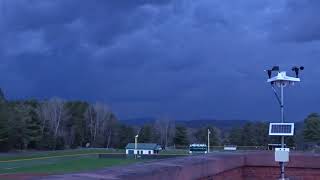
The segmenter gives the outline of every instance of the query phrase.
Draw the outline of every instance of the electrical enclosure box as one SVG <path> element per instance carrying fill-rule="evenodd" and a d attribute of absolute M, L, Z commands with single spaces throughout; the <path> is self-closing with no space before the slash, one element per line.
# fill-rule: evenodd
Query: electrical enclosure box
<path fill-rule="evenodd" d="M 288 148 L 276 148 L 275 151 L 275 161 L 278 162 L 289 162 L 289 153 L 290 149 Z"/>

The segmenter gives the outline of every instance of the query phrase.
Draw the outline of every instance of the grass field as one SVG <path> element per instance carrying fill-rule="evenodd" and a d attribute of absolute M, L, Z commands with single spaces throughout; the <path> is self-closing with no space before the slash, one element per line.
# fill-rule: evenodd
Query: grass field
<path fill-rule="evenodd" d="M 140 161 L 139 160 L 131 159 L 109 158 L 111 159 L 100 159 L 96 156 L 91 155 L 89 156 L 74 157 L 54 158 L 43 160 L 35 160 L 23 161 L 4 163 L 0 163 L 0 174 L 13 173 L 40 173 L 53 174 L 57 173 L 76 172 L 91 170 L 107 167 L 119 165 L 124 165 Z"/>
<path fill-rule="evenodd" d="M 127 158 L 119 156 L 119 154 L 123 154 L 126 152 L 123 150 L 117 150 L 95 149 L 79 149 L 75 150 L 51 151 L 38 151 L 30 152 L 30 151 L 15 153 L 6 153 L 0 154 L 0 179 L 7 178 L 8 175 L 19 175 L 56 174 L 60 174 L 74 172 L 80 172 L 94 170 L 112 166 L 118 166 L 147 161 L 149 160 L 144 159 L 139 159 Z M 189 151 L 183 150 L 170 150 L 166 151 L 163 151 L 159 154 L 164 155 L 171 155 L 176 156 L 183 155 L 187 155 Z M 113 154 L 108 158 L 99 158 L 98 155 L 101 154 Z"/>
<path fill-rule="evenodd" d="M 16 154 L 10 154 L 7 156 L 1 153 L 0 162 L 0 177 L 5 174 L 26 173 L 36 173 L 55 174 L 73 172 L 79 172 L 84 171 L 93 170 L 106 167 L 115 166 L 125 165 L 137 162 L 141 162 L 142 160 L 131 159 L 123 158 L 106 158 L 100 159 L 97 154 L 106 153 L 120 153 L 122 152 L 101 150 L 94 149 L 96 150 L 75 150 L 65 151 L 43 152 L 39 152 Z"/>
<path fill-rule="evenodd" d="M 45 151 L 25 152 L 4 154 L 0 154 L 0 164 L 1 162 L 10 161 L 16 161 L 30 159 L 39 158 L 37 159 L 44 158 L 49 158 L 59 156 L 73 156 L 82 155 L 95 154 L 110 153 L 110 154 L 114 153 L 116 154 L 121 153 L 125 153 L 125 151 L 123 150 L 115 150 L 97 149 L 78 149 L 74 150 L 70 150 L 52 151 Z"/>
<path fill-rule="evenodd" d="M 184 150 L 180 149 L 182 150 L 176 149 L 174 150 L 166 150 L 160 151 L 160 153 L 158 154 L 163 155 L 189 155 L 189 150 Z"/>

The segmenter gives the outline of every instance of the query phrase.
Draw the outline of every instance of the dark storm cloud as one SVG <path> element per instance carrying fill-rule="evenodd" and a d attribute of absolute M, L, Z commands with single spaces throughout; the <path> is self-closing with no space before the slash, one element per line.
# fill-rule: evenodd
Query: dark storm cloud
<path fill-rule="evenodd" d="M 261 1 L 251 0 L 242 1 L 206 0 L 152 0 L 94 0 L 90 1 L 80 0 L 2 0 L 0 4 L 0 74 L 0 83 L 12 98 L 31 97 L 46 98 L 56 96 L 72 99 L 98 100 L 110 103 L 122 117 L 143 116 L 157 116 L 164 114 L 178 118 L 194 118 L 209 117 L 242 119 L 275 118 L 278 110 L 264 76 L 263 71 L 266 67 L 276 64 L 289 68 L 293 65 L 300 64 L 307 66 L 306 76 L 309 75 L 303 86 L 292 88 L 290 95 L 295 97 L 291 101 L 296 103 L 303 100 L 311 103 L 299 112 L 288 117 L 298 116 L 294 120 L 300 119 L 309 112 L 316 110 L 317 101 L 320 97 L 309 89 L 319 89 L 315 77 L 320 75 L 317 65 L 320 58 L 318 36 L 319 23 L 313 18 L 317 16 L 318 1 L 282 1 L 265 0 Z M 261 103 L 270 104 L 270 109 L 256 106 Z M 289 108 L 296 110 L 297 106 L 292 103 Z M 307 94 L 298 98 L 294 93 Z"/>
<path fill-rule="evenodd" d="M 292 0 L 288 1 L 284 11 L 282 12 L 280 17 L 274 21 L 275 36 L 281 40 L 301 42 L 316 41 L 320 39 L 320 21 L 317 20 L 320 14 L 319 10 L 320 6 L 320 1 L 314 0 L 298 1 L 300 0 Z"/>

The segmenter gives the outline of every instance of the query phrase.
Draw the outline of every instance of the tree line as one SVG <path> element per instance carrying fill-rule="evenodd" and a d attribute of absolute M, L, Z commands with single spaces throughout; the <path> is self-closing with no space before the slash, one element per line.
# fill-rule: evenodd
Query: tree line
<path fill-rule="evenodd" d="M 269 126 L 268 123 L 260 122 L 250 122 L 243 125 L 245 126 L 234 128 L 229 132 L 227 144 L 228 143 L 243 146 L 261 146 L 269 144 L 280 144 L 280 137 L 274 136 L 268 136 L 268 130 Z M 312 113 L 306 117 L 304 121 L 295 123 L 295 129 L 294 136 L 289 136 L 285 138 L 285 142 L 288 147 L 293 147 L 299 150 L 305 150 L 317 148 L 320 146 L 320 115 L 317 113 Z"/>
<path fill-rule="evenodd" d="M 0 103 L 0 147 L 2 151 L 13 149 L 60 149 L 90 146 L 91 147 L 111 147 L 113 142 L 115 130 L 117 128 L 117 118 L 107 105 L 100 103 L 90 104 L 86 102 L 76 101 L 68 101 L 58 98 L 54 98 L 44 101 L 29 100 L 25 101 L 6 101 L 3 97 Z"/>
<path fill-rule="evenodd" d="M 123 148 L 129 143 L 134 142 L 134 135 L 139 134 L 139 142 L 144 143 L 158 143 L 164 148 L 170 147 L 181 148 L 185 148 L 191 143 L 207 143 L 207 132 L 210 128 L 210 144 L 213 146 L 219 146 L 227 144 L 231 144 L 241 146 L 265 146 L 270 143 L 276 143 L 280 142 L 278 138 L 268 136 L 268 123 L 260 122 L 248 122 L 244 126 L 234 128 L 228 131 L 212 126 L 207 126 L 200 128 L 187 127 L 167 118 L 160 118 L 152 123 L 148 123 L 142 126 L 127 125 L 121 122 L 113 112 L 110 107 L 102 103 L 90 103 L 82 101 L 69 101 L 59 98 L 53 98 L 41 101 L 35 100 L 30 100 L 8 101 L 0 89 L 0 151 L 36 149 L 41 150 L 57 150 L 83 147 L 116 148 Z M 302 127 L 297 129 L 295 137 L 286 138 L 287 145 L 291 147 L 295 147 L 302 143 L 320 143 L 320 115 L 313 113 L 306 118 Z"/>

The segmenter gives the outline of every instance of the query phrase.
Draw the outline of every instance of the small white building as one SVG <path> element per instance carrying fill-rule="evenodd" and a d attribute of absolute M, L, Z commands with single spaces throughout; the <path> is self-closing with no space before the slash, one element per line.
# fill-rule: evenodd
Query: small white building
<path fill-rule="evenodd" d="M 129 155 L 149 155 L 158 154 L 160 150 L 162 150 L 161 146 L 157 144 L 151 143 L 137 143 L 137 149 L 135 149 L 135 143 L 129 143 L 126 147 L 126 154 Z"/>
<path fill-rule="evenodd" d="M 237 150 L 237 146 L 235 145 L 224 145 L 224 150 L 227 151 L 236 151 Z"/>
<path fill-rule="evenodd" d="M 205 154 L 209 151 L 207 151 L 208 149 L 206 144 L 190 144 L 189 147 L 189 152 L 190 154 L 205 153 Z"/>

